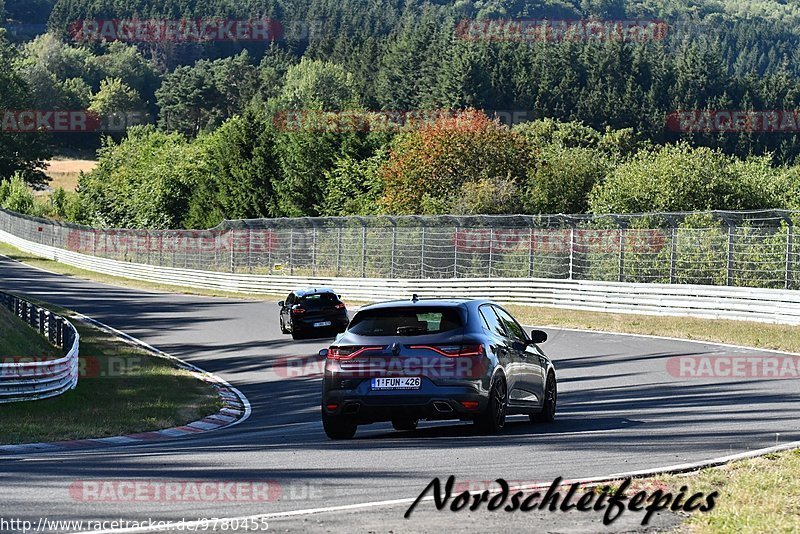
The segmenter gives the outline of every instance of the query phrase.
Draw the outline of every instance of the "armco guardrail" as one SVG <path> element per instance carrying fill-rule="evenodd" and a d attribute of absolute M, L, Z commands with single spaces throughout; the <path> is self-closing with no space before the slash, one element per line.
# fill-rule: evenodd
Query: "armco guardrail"
<path fill-rule="evenodd" d="M 126 262 L 91 256 L 29 241 L 0 230 L 0 239 L 30 253 L 88 270 L 122 277 L 164 284 L 254 294 L 284 294 L 298 287 L 328 285 L 352 300 L 374 301 L 396 298 L 409 298 L 413 292 L 423 297 L 473 297 L 492 298 L 503 302 L 582 310 L 748 320 L 796 325 L 800 324 L 800 291 L 788 290 L 696 285 L 606 282 L 533 278 L 441 278 L 407 279 L 276 276 L 213 272 Z"/>
<path fill-rule="evenodd" d="M 64 318 L 15 296 L 0 292 L 0 304 L 19 317 L 55 345 L 63 350 L 64 356 L 57 359 L 49 359 L 21 358 L 16 355 L 0 355 L 0 403 L 42 399 L 59 395 L 77 386 L 79 365 L 79 334 L 72 324 Z"/>

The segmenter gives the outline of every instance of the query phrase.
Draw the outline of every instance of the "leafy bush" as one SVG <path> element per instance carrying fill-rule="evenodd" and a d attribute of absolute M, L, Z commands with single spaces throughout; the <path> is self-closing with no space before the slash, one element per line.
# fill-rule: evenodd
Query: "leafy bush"
<path fill-rule="evenodd" d="M 389 158 L 380 171 L 386 189 L 381 203 L 386 212 L 398 214 L 430 214 L 449 213 L 460 200 L 457 196 L 466 182 L 490 184 L 502 179 L 508 183 L 519 184 L 535 161 L 530 144 L 523 136 L 476 110 L 468 110 L 453 116 L 441 116 L 432 124 L 424 125 L 416 131 L 400 135 L 392 147 Z"/>
<path fill-rule="evenodd" d="M 103 226 L 146 228 L 178 228 L 183 226 L 188 210 L 190 197 L 197 183 L 208 174 L 207 157 L 204 144 L 189 144 L 182 135 L 176 133 L 168 134 L 157 131 L 151 126 L 138 126 L 130 129 L 127 137 L 118 144 L 107 138 L 100 151 L 98 165 L 91 173 L 80 176 L 79 185 L 80 195 L 91 223 Z"/>
<path fill-rule="evenodd" d="M 551 145 L 541 151 L 541 162 L 532 168 L 526 181 L 525 200 L 525 212 L 551 214 L 558 213 L 584 213 L 588 207 L 588 196 L 596 184 L 601 182 L 608 172 L 612 169 L 612 165 L 607 157 L 596 149 L 579 147 L 565 148 Z"/>
<path fill-rule="evenodd" d="M 590 196 L 589 203 L 590 211 L 597 213 L 630 213 L 656 211 L 738 210 L 780 207 L 783 203 L 771 184 L 775 174 L 763 158 L 739 162 L 733 158 L 707 148 L 695 148 L 683 143 L 640 152 L 630 160 L 615 168 L 602 183 L 597 186 Z"/>
<path fill-rule="evenodd" d="M 319 209 L 320 213 L 327 216 L 370 215 L 379 213 L 380 207 L 378 203 L 383 193 L 383 183 L 379 174 L 380 168 L 386 158 L 386 153 L 382 151 L 371 157 L 360 161 L 348 156 L 338 159 L 335 163 L 333 168 L 327 171 L 325 175 L 326 187 L 324 199 Z"/>
<path fill-rule="evenodd" d="M 36 215 L 38 211 L 33 194 L 27 186 L 25 181 L 20 173 L 15 173 L 10 180 L 0 182 L 0 206 L 5 209 L 24 214 Z"/>

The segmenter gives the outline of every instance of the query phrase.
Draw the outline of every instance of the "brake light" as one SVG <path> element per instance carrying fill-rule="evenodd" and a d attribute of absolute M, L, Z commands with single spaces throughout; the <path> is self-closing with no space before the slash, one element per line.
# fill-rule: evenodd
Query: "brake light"
<path fill-rule="evenodd" d="M 335 305 L 335 309 L 345 309 L 345 304 L 340 302 L 341 303 L 339 303 Z"/>
<path fill-rule="evenodd" d="M 462 357 L 479 356 L 484 354 L 484 346 L 481 344 L 476 344 L 474 345 L 413 345 L 408 348 L 419 350 L 430 350 L 447 357 Z"/>
<path fill-rule="evenodd" d="M 292 314 L 299 315 L 303 314 L 307 311 L 303 308 L 299 307 L 297 308 L 293 308 L 292 310 Z"/>
<path fill-rule="evenodd" d="M 347 346 L 343 347 L 330 347 L 326 358 L 334 360 L 348 360 L 353 359 L 369 351 L 379 351 L 384 350 L 385 346 L 367 346 L 363 347 L 355 346 Z"/>

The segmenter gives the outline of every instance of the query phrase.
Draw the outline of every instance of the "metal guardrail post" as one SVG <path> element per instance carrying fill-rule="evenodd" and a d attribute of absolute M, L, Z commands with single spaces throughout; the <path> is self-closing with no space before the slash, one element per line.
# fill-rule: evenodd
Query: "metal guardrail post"
<path fill-rule="evenodd" d="M 394 279 L 395 267 L 395 260 L 397 240 L 397 222 L 393 219 L 391 220 L 392 226 L 392 235 L 390 263 L 390 268 L 389 277 Z"/>
<path fill-rule="evenodd" d="M 421 242 L 420 253 L 420 278 L 425 278 L 425 269 L 424 271 L 425 263 L 425 256 L 426 234 L 426 228 L 423 222 L 421 229 L 421 239 L 420 244 Z"/>
<path fill-rule="evenodd" d="M 366 279 L 367 254 L 367 225 L 365 220 L 361 219 L 362 225 L 362 262 L 361 277 Z"/>
<path fill-rule="evenodd" d="M 626 241 L 627 221 L 618 216 L 615 215 L 611 217 L 617 223 L 619 232 L 618 241 L 618 282 L 625 282 L 625 247 Z"/>
<path fill-rule="evenodd" d="M 575 278 L 575 264 L 576 242 L 576 237 L 575 226 L 571 224 L 570 229 L 570 239 L 569 262 L 569 279 L 572 280 Z"/>
<path fill-rule="evenodd" d="M 317 229 L 315 225 L 312 229 L 312 260 L 311 258 L 312 266 L 312 276 L 316 277 L 317 273 Z"/>
<path fill-rule="evenodd" d="M 793 249 L 793 230 L 794 226 L 791 222 L 788 226 L 787 235 L 786 265 L 785 289 L 791 289 L 792 285 L 792 279 L 793 267 L 792 263 Z"/>
<path fill-rule="evenodd" d="M 290 231 L 289 254 L 289 259 L 290 275 L 294 274 L 293 248 L 294 246 L 294 228 L 290 225 Z"/>
<path fill-rule="evenodd" d="M 787 226 L 787 236 L 785 254 L 785 272 L 784 289 L 791 289 L 792 285 L 793 263 L 792 259 L 794 253 L 793 249 L 794 249 L 793 243 L 794 239 L 794 225 L 790 214 L 785 212 L 781 214 Z"/>
<path fill-rule="evenodd" d="M 533 279 L 534 271 L 534 262 L 535 240 L 534 226 L 530 220 L 529 223 L 529 237 L 528 241 L 529 251 L 529 262 L 528 277 Z"/>
<path fill-rule="evenodd" d="M 726 223 L 728 227 L 727 248 L 726 286 L 732 286 L 734 281 L 734 247 L 735 225 L 730 221 L 726 219 Z"/>
<path fill-rule="evenodd" d="M 492 270 L 493 262 L 494 240 L 494 228 L 492 227 L 490 228 L 489 245 L 489 250 L 488 273 L 488 277 L 492 278 L 493 268 Z"/>
<path fill-rule="evenodd" d="M 677 224 L 674 217 L 668 215 L 664 218 L 670 226 L 671 236 L 669 266 L 669 283 L 674 285 L 676 278 L 676 267 L 677 251 L 678 229 Z"/>
<path fill-rule="evenodd" d="M 343 229 L 340 224 L 337 228 L 337 245 L 336 268 L 336 277 L 340 276 L 341 272 L 342 252 Z"/>

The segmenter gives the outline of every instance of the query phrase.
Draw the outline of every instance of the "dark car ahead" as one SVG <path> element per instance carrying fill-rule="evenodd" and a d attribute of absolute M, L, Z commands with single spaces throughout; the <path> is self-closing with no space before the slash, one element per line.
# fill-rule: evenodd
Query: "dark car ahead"
<path fill-rule="evenodd" d="M 534 330 L 530 337 L 516 320 L 500 306 L 488 300 L 468 300 L 418 299 L 388 302 L 364 307 L 354 316 L 346 332 L 330 348 L 319 352 L 326 360 L 323 384 L 322 417 L 325 432 L 331 439 L 348 439 L 354 436 L 358 425 L 390 420 L 396 430 L 414 430 L 420 419 L 452 419 L 473 420 L 485 433 L 496 433 L 503 428 L 507 414 L 527 414 L 532 421 L 552 421 L 556 414 L 557 384 L 554 366 L 537 345 L 547 340 L 545 332 Z"/>
<path fill-rule="evenodd" d="M 280 310 L 280 326 L 283 334 L 291 333 L 294 339 L 300 339 L 306 337 L 316 337 L 334 332 L 339 333 L 345 331 L 349 323 L 348 313 L 345 305 L 331 288 L 321 287 L 295 290 L 288 295 L 286 300 L 278 303 Z"/>

